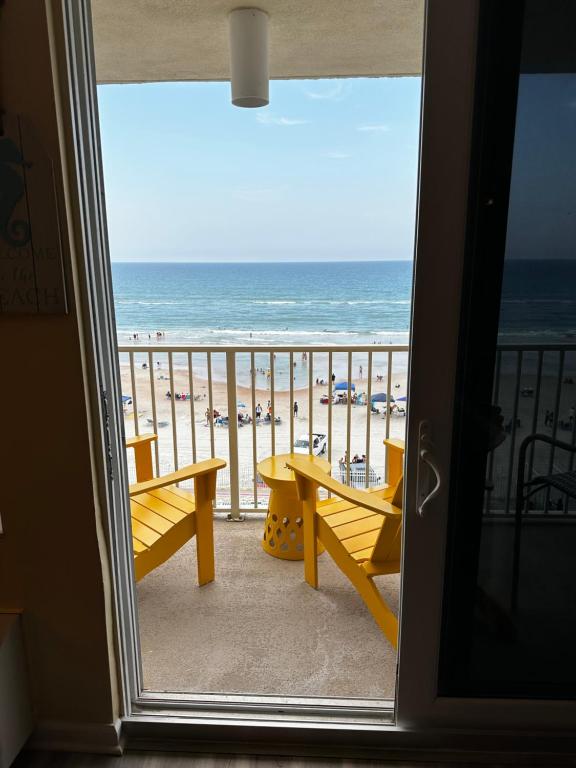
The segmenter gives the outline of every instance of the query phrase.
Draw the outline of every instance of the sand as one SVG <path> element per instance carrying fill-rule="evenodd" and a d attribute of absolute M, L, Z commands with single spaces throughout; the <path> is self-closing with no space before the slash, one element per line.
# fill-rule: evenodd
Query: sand
<path fill-rule="evenodd" d="M 211 456 L 211 437 L 213 433 L 215 455 L 229 462 L 229 429 L 215 424 L 211 430 L 205 415 L 209 405 L 209 385 L 207 380 L 194 375 L 192 383 L 193 391 L 198 400 L 172 400 L 165 395 L 171 389 L 169 373 L 166 364 L 153 372 L 157 422 L 167 424 L 157 427 L 160 473 L 171 472 L 174 466 L 173 429 L 173 407 L 176 423 L 178 466 Z M 253 443 L 255 435 L 257 462 L 270 455 L 288 452 L 290 447 L 290 422 L 291 408 L 289 391 L 276 391 L 274 397 L 274 413 L 281 418 L 281 424 L 275 424 L 273 447 L 271 425 L 263 423 L 254 427 L 250 424 L 238 429 L 238 452 L 242 504 L 253 505 Z M 370 418 L 370 466 L 383 478 L 385 455 L 383 443 L 386 433 L 385 404 L 378 404 L 381 412 L 368 416 L 369 408 L 361 405 L 351 405 L 350 456 L 366 454 L 367 419 Z M 150 371 L 136 366 L 134 372 L 139 434 L 154 431 Z M 340 404 L 332 406 L 332 464 L 336 469 L 347 448 L 347 406 Z M 298 415 L 294 420 L 294 438 L 308 434 L 310 417 L 308 387 L 294 389 L 294 398 L 298 405 Z M 313 385 L 312 409 L 313 431 L 327 434 L 329 407 L 320 403 L 321 396 L 328 393 L 328 386 Z M 228 415 L 228 398 L 226 382 L 212 380 L 212 407 L 223 415 Z M 188 369 L 173 368 L 174 391 L 187 393 L 191 390 Z M 389 419 L 390 437 L 404 437 L 406 417 L 392 412 Z M 237 401 L 245 405 L 240 411 L 252 415 L 252 397 L 250 388 L 237 386 Z M 397 397 L 406 393 L 406 374 L 401 372 L 392 375 L 392 391 Z M 121 364 L 122 393 L 132 396 L 132 383 L 129 364 Z M 127 436 L 134 435 L 136 426 L 133 404 L 125 408 L 125 430 Z M 270 389 L 262 386 L 255 389 L 255 401 L 261 404 L 265 413 L 271 396 Z M 218 504 L 226 506 L 227 471 L 223 470 L 219 478 Z M 368 391 L 368 379 L 353 378 L 357 393 Z M 372 380 L 372 393 L 383 391 L 387 384 Z M 194 458 L 192 424 L 196 449 Z M 262 502 L 267 494 L 264 488 Z"/>

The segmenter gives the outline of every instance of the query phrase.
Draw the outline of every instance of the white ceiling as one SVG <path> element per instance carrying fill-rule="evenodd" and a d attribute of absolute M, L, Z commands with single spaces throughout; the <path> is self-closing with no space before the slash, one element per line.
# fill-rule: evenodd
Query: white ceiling
<path fill-rule="evenodd" d="M 253 5 L 267 11 L 270 16 L 270 78 L 314 78 L 348 76 L 382 76 L 417 75 L 421 72 L 424 0 L 264 0 Z M 143 82 L 229 79 L 228 36 L 227 13 L 235 7 L 250 7 L 250 3 L 232 2 L 228 0 L 92 0 L 92 9 L 98 82 Z"/>

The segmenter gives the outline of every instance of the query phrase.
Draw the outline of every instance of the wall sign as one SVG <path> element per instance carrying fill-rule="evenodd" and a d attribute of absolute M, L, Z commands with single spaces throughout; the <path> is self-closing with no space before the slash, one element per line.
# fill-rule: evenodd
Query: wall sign
<path fill-rule="evenodd" d="M 4 114 L 2 122 L 3 130 L 0 134 L 0 314 L 64 314 L 68 312 L 63 269 L 61 239 L 53 165 L 36 136 L 29 120 L 22 116 Z"/>

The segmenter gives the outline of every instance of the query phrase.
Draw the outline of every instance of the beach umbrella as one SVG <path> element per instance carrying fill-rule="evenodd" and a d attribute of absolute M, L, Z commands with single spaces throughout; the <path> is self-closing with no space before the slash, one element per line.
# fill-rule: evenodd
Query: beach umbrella
<path fill-rule="evenodd" d="M 125 404 L 131 404 L 132 402 L 132 396 L 122 395 L 122 403 Z"/>
<path fill-rule="evenodd" d="M 390 396 L 385 393 L 377 393 L 371 397 L 371 403 L 378 402 L 395 402 L 394 396 Z"/>
<path fill-rule="evenodd" d="M 339 391 L 348 390 L 349 386 L 349 382 L 340 382 L 336 384 L 335 383 L 334 389 L 335 391 Z M 355 384 L 351 382 L 350 387 L 350 391 L 355 391 Z"/>
<path fill-rule="evenodd" d="M 401 396 L 397 398 L 396 397 L 396 401 L 400 401 L 405 402 L 407 401 L 407 396 Z"/>

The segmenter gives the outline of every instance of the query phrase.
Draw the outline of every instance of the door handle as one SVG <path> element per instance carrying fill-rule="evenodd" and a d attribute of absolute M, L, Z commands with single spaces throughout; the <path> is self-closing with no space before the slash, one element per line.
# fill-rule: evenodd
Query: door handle
<path fill-rule="evenodd" d="M 425 510 L 426 506 L 436 498 L 441 490 L 442 482 L 440 470 L 434 458 L 433 451 L 433 445 L 430 435 L 430 425 L 428 421 L 421 421 L 419 429 L 419 458 L 417 478 L 417 512 L 420 517 L 424 517 Z M 435 479 L 435 484 L 431 491 L 429 487 L 430 470 L 433 474 Z"/>

